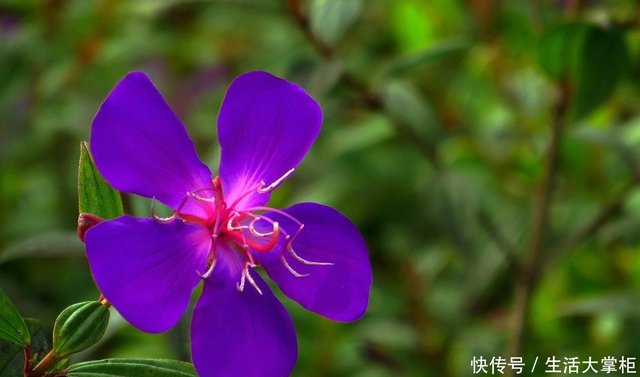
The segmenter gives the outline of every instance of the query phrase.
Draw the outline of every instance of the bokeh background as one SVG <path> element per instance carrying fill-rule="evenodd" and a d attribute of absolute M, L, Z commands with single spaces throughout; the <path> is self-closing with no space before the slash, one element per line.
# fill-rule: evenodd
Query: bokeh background
<path fill-rule="evenodd" d="M 294 176 L 273 195 L 274 207 L 315 200 L 335 207 L 354 221 L 367 239 L 374 271 L 374 282 L 368 316 L 354 324 L 334 324 L 284 299 L 298 330 L 300 357 L 293 376 L 469 376 L 472 357 L 522 356 L 527 364 L 537 357 L 640 357 L 640 91 L 640 8 L 634 0 L 589 1 L 585 0 L 510 1 L 504 0 L 242 0 L 181 1 L 155 0 L 0 0 L 0 284 L 25 316 L 39 318 L 47 335 L 58 313 L 70 304 L 98 297 L 76 234 L 79 142 L 88 138 L 92 117 L 109 90 L 129 71 L 142 70 L 150 76 L 187 127 L 203 159 L 212 166 L 217 164 L 216 115 L 228 83 L 239 73 L 264 69 L 302 85 L 323 105 L 325 118 L 322 134 Z M 189 360 L 187 315 L 177 328 L 163 335 L 143 334 L 113 315 L 106 338 L 72 360 L 114 357 L 156 357 Z M 150 202 L 125 197 L 127 212 L 148 217 Z"/>

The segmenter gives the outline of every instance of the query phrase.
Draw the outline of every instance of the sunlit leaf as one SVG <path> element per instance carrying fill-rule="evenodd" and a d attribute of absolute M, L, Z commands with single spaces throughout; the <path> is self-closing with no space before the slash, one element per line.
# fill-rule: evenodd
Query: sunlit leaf
<path fill-rule="evenodd" d="M 418 68 L 432 64 L 443 62 L 455 58 L 460 58 L 473 45 L 465 41 L 455 40 L 457 41 L 445 41 L 429 47 L 421 51 L 403 56 L 396 60 L 387 72 L 390 75 L 401 75 Z"/>
<path fill-rule="evenodd" d="M 91 213 L 106 219 L 114 218 L 123 214 L 124 212 L 121 198 L 119 193 L 115 190 L 103 179 L 95 165 L 91 156 L 87 142 L 82 142 L 80 149 L 80 157 L 78 173 L 78 186 L 79 208 L 79 213 Z"/>
<path fill-rule="evenodd" d="M 159 377 L 198 377 L 192 365 L 193 364 L 172 360 L 150 359 L 105 359 L 107 360 L 90 361 L 76 364 L 69 367 L 66 377 L 125 377 L 136 376 Z"/>
<path fill-rule="evenodd" d="M 20 346 L 27 346 L 31 340 L 29 331 L 22 317 L 17 309 L 2 289 L 0 289 L 0 338 L 10 341 Z"/>
<path fill-rule="evenodd" d="M 83 255 L 83 247 L 75 232 L 47 232 L 9 246 L 0 253 L 0 263 L 21 258 L 38 257 L 59 257 L 66 256 Z"/>
<path fill-rule="evenodd" d="M 312 32 L 323 42 L 328 45 L 335 45 L 345 33 L 358 18 L 363 8 L 363 2 L 360 0 L 313 0 L 311 7 L 311 16 L 310 20 Z"/>
<path fill-rule="evenodd" d="M 579 59 L 580 51 L 583 45 L 586 34 L 588 34 L 590 28 L 587 24 L 579 23 L 567 23 L 548 30 L 544 33 L 539 42 L 538 51 L 538 60 L 543 71 L 553 79 L 559 81 L 570 77 L 576 69 L 577 60 Z"/>
<path fill-rule="evenodd" d="M 565 315 L 591 315 L 607 313 L 613 313 L 627 317 L 640 318 L 640 308 L 637 304 L 640 299 L 640 295 L 636 292 L 612 292 L 592 297 L 568 302 L 561 307 L 561 312 Z"/>

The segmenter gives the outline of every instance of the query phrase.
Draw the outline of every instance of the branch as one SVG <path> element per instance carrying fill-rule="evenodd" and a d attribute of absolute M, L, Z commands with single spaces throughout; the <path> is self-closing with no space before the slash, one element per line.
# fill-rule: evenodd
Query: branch
<path fill-rule="evenodd" d="M 551 129 L 551 133 L 545 157 L 544 168 L 537 192 L 530 235 L 529 247 L 522 261 L 521 268 L 518 272 L 515 288 L 511 328 L 512 333 L 507 347 L 507 355 L 512 356 L 521 355 L 526 336 L 526 330 L 530 308 L 532 294 L 539 279 L 543 253 L 543 247 L 549 222 L 549 210 L 558 168 L 559 148 L 566 114 L 571 94 L 567 85 L 560 85 L 560 95 L 554 108 Z"/>
<path fill-rule="evenodd" d="M 480 209 L 477 215 L 479 224 L 481 227 L 496 245 L 498 249 L 505 257 L 510 267 L 515 269 L 517 272 L 521 268 L 516 249 L 507 238 L 487 212 L 483 209 Z"/>

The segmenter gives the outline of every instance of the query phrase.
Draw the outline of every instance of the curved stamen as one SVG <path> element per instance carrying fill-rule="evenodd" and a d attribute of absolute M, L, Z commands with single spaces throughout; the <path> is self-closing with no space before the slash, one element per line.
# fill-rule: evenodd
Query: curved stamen
<path fill-rule="evenodd" d="M 226 229 L 230 231 L 240 231 L 246 229 L 248 229 L 248 226 L 244 225 L 233 225 L 233 221 L 242 215 L 238 212 L 234 212 L 234 214 L 230 217 L 229 218 L 227 222 Z"/>
<path fill-rule="evenodd" d="M 208 262 L 207 260 L 208 267 L 204 274 L 201 274 L 197 269 L 196 271 L 199 277 L 203 279 L 205 279 L 209 277 L 212 273 L 215 268 L 217 260 L 215 256 L 215 251 L 217 239 L 217 235 L 213 235 L 212 238 L 211 250 L 209 252 Z"/>
<path fill-rule="evenodd" d="M 268 236 L 272 236 L 267 243 L 263 244 L 257 243 L 251 238 L 247 238 L 246 241 L 251 248 L 257 251 L 261 252 L 265 252 L 271 250 L 277 243 L 279 237 L 280 231 L 279 223 L 275 222 L 273 224 L 273 232 Z"/>
<path fill-rule="evenodd" d="M 249 212 L 257 211 L 272 212 L 283 216 L 297 224 L 299 226 L 303 226 L 302 222 L 301 222 L 296 218 L 286 212 L 285 211 L 269 207 L 261 206 L 255 206 L 257 207 L 252 207 L 244 210 L 244 211 Z"/>
<path fill-rule="evenodd" d="M 215 268 L 216 264 L 216 260 L 214 259 L 212 264 L 209 266 L 207 270 L 204 274 L 200 273 L 200 271 L 196 270 L 196 272 L 201 279 L 207 279 L 212 273 Z"/>
<path fill-rule="evenodd" d="M 289 239 L 288 239 L 286 247 L 290 254 L 297 260 L 302 263 L 307 265 L 324 266 L 330 266 L 335 264 L 333 263 L 325 262 L 321 262 L 311 261 L 303 258 L 296 253 L 292 245 L 294 241 L 298 236 L 304 228 L 304 224 L 301 225 L 293 236 Z"/>
<path fill-rule="evenodd" d="M 263 294 L 257 284 L 251 276 L 251 275 L 248 268 L 245 269 L 245 274 L 247 278 L 247 279 L 250 283 L 256 290 L 261 296 Z"/>
<path fill-rule="evenodd" d="M 200 188 L 202 189 L 195 190 L 188 193 L 188 195 L 199 201 L 210 203 L 215 203 L 219 200 L 216 200 L 216 190 L 213 188 Z M 205 197 L 198 195 L 200 192 L 211 191 L 214 196 L 212 197 Z"/>
<path fill-rule="evenodd" d="M 271 236 L 274 232 L 274 227 L 275 229 L 273 222 L 270 223 L 273 227 L 271 231 L 269 232 L 262 232 L 258 231 L 255 227 L 255 223 L 260 220 L 262 219 L 260 218 L 262 217 L 251 214 L 253 215 L 251 216 L 255 218 L 250 222 L 249 227 L 250 233 L 258 237 L 264 237 Z"/>
<path fill-rule="evenodd" d="M 274 190 L 295 171 L 295 168 L 292 168 L 283 175 L 267 186 L 265 182 L 261 181 L 257 184 L 251 187 L 236 199 L 229 208 L 235 208 L 238 204 L 242 200 L 252 193 L 255 192 L 262 194 L 268 193 Z"/>
<path fill-rule="evenodd" d="M 284 175 L 277 179 L 269 185 L 265 187 L 263 187 L 267 184 L 263 181 L 260 182 L 262 187 L 258 189 L 258 193 L 263 194 L 268 193 L 274 190 L 285 180 L 295 171 L 295 168 L 291 168 L 291 169 L 287 171 Z"/>
<path fill-rule="evenodd" d="M 252 277 L 249 269 L 255 267 L 255 265 L 251 265 L 250 263 L 247 263 L 243 269 L 240 282 L 236 284 L 237 288 L 239 292 L 243 292 L 244 290 L 245 285 L 246 281 L 250 281 L 249 282 L 260 295 L 262 295 L 263 294 L 261 290 L 258 286 L 254 279 Z"/>
<path fill-rule="evenodd" d="M 168 217 L 160 217 L 156 215 L 155 210 L 155 205 L 156 201 L 155 197 L 156 196 L 152 197 L 150 212 L 151 212 L 151 217 L 156 221 L 160 223 L 168 223 L 176 219 L 177 215 L 177 211 L 173 211 L 175 212 L 170 216 Z M 186 196 L 179 208 L 181 209 L 184 204 L 185 201 L 186 203 Z"/>
<path fill-rule="evenodd" d="M 287 261 L 284 255 L 285 254 L 281 255 L 281 261 L 285 267 L 294 277 L 299 278 L 306 277 L 310 275 L 308 274 L 302 274 L 293 269 Z"/>

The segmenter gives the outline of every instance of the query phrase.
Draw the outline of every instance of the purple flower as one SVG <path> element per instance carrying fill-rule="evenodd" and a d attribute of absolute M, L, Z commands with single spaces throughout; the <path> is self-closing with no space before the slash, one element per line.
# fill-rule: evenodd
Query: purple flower
<path fill-rule="evenodd" d="M 115 87 L 101 106 L 93 122 L 90 145 L 96 165 L 103 176 L 116 189 L 160 201 L 175 212 L 170 218 L 138 218 L 124 216 L 98 224 L 85 233 L 86 248 L 92 274 L 101 292 L 131 325 L 148 332 L 163 332 L 173 327 L 187 308 L 193 289 L 203 280 L 203 291 L 194 309 L 191 330 L 192 358 L 200 376 L 257 376 L 280 377 L 289 375 L 297 359 L 297 342 L 291 318 L 254 268 L 260 265 L 286 295 L 308 309 L 335 321 L 353 321 L 363 316 L 367 307 L 372 278 L 365 242 L 354 225 L 334 209 L 315 203 L 301 203 L 282 210 L 266 207 L 271 192 L 292 174 L 320 131 L 322 115 L 319 105 L 300 87 L 265 72 L 250 72 L 240 76 L 231 85 L 223 102 L 218 119 L 218 135 L 221 147 L 220 176 L 213 177 L 208 167 L 201 162 L 185 129 L 148 78 L 143 73 L 130 73 Z"/>

